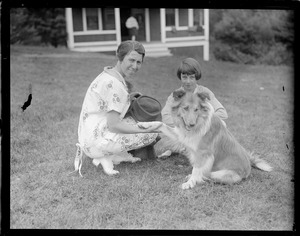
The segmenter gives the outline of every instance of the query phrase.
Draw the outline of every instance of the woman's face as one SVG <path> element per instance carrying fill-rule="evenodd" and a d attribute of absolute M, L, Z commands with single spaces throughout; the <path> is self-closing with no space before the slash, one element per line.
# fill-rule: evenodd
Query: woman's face
<path fill-rule="evenodd" d="M 186 74 L 183 74 L 182 72 L 181 77 L 182 87 L 183 87 L 185 91 L 190 92 L 194 92 L 195 89 L 197 85 L 197 82 L 195 74 L 190 75 Z"/>
<path fill-rule="evenodd" d="M 137 72 L 140 68 L 141 67 L 143 58 L 142 55 L 135 51 L 131 51 L 130 53 L 125 56 L 122 62 L 120 62 L 120 73 L 121 73 L 123 77 L 127 78 L 130 77 Z"/>

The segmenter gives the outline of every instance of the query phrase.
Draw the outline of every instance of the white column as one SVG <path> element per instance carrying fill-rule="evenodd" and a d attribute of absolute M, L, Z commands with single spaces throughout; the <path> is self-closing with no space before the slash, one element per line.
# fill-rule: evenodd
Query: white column
<path fill-rule="evenodd" d="M 204 61 L 209 61 L 209 43 L 207 40 L 203 45 L 203 57 Z"/>
<path fill-rule="evenodd" d="M 179 27 L 179 9 L 175 9 L 175 26 L 176 28 Z"/>
<path fill-rule="evenodd" d="M 165 27 L 166 23 L 165 20 L 166 16 L 165 14 L 165 10 L 166 9 L 162 8 L 160 10 L 160 17 L 161 33 L 161 42 L 164 43 L 165 43 L 166 39 L 166 34 Z"/>
<path fill-rule="evenodd" d="M 192 27 L 194 23 L 193 22 L 194 20 L 193 17 L 194 19 L 193 14 L 193 9 L 188 9 L 188 26 L 191 27 Z"/>
<path fill-rule="evenodd" d="M 205 40 L 204 49 L 204 56 L 203 56 L 205 61 L 208 61 L 209 59 L 209 9 L 204 9 L 204 36 Z"/>
<path fill-rule="evenodd" d="M 67 38 L 67 44 L 69 49 L 73 49 L 74 47 L 74 42 L 73 27 L 72 12 L 72 8 L 66 8 L 65 10 L 66 18 L 66 22 Z"/>
<path fill-rule="evenodd" d="M 101 30 L 99 31 L 103 30 L 102 19 L 102 9 L 100 8 L 98 8 L 98 26 L 99 24 L 98 30 Z"/>
<path fill-rule="evenodd" d="M 83 27 L 83 31 L 87 31 L 87 27 L 86 14 L 86 9 L 84 8 L 82 8 L 82 13 Z"/>
<path fill-rule="evenodd" d="M 149 12 L 149 8 L 146 8 L 145 11 L 145 22 L 146 38 L 146 42 L 150 42 L 150 36 L 151 38 L 150 31 L 150 19 Z"/>
<path fill-rule="evenodd" d="M 116 38 L 117 44 L 118 46 L 121 42 L 121 32 L 120 17 L 120 9 L 118 8 L 113 9 L 115 10 L 115 20 L 116 34 Z"/>

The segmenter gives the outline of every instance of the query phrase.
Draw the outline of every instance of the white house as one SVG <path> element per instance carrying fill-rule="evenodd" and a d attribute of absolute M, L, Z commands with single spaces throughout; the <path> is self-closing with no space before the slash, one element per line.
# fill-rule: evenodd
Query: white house
<path fill-rule="evenodd" d="M 209 60 L 209 9 L 181 9 L 147 8 L 66 8 L 66 18 L 68 38 L 68 46 L 70 50 L 79 51 L 91 51 L 95 52 L 112 51 L 116 51 L 118 45 L 123 41 L 129 39 L 128 31 L 125 25 L 126 20 L 131 14 L 135 16 L 139 24 L 138 34 L 136 40 L 144 44 L 146 55 L 154 57 L 171 55 L 169 48 L 195 46 L 203 46 L 203 56 L 204 60 Z"/>

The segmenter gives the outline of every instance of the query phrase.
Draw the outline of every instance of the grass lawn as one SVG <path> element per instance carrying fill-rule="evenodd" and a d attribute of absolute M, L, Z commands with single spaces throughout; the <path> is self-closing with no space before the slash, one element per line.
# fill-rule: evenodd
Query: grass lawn
<path fill-rule="evenodd" d="M 114 168 L 120 171 L 120 175 L 112 177 L 105 175 L 101 167 L 96 168 L 89 158 L 85 157 L 82 169 L 83 179 L 77 174 L 68 174 L 74 170 L 73 162 L 76 149 L 78 120 L 84 96 L 90 83 L 102 70 L 104 66 L 116 64 L 115 56 L 97 53 L 75 53 L 62 48 L 32 47 L 11 46 L 11 76 L 10 80 L 11 102 L 10 227 L 14 229 L 24 228 L 53 229 L 197 229 L 210 230 L 292 230 L 294 221 L 294 181 L 293 112 L 293 69 L 286 66 L 250 66 L 215 61 L 203 62 L 200 50 L 177 50 L 173 57 L 161 58 L 146 58 L 141 69 L 132 81 L 139 92 L 156 97 L 164 104 L 168 95 L 181 84 L 176 77 L 176 70 L 181 60 L 187 56 L 192 56 L 199 60 L 203 69 L 203 76 L 199 83 L 211 89 L 227 110 L 229 118 L 226 122 L 230 130 L 246 148 L 259 154 L 273 166 L 274 170 L 269 173 L 253 169 L 249 178 L 238 184 L 230 186 L 210 183 L 198 185 L 193 190 L 182 190 L 180 186 L 192 168 L 185 157 L 177 155 L 165 160 L 144 160 L 138 163 L 122 163 Z M 23 113 L 20 108 L 27 99 L 29 84 L 32 84 L 32 103 Z"/>

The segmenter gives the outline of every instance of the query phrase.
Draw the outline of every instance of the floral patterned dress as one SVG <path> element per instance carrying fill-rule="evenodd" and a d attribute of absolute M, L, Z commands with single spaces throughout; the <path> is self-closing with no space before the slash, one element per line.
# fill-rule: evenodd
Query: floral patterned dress
<path fill-rule="evenodd" d="M 109 155 L 126 152 L 130 150 L 137 149 L 150 144 L 155 140 L 158 134 L 154 133 L 121 134 L 110 132 L 107 125 L 107 115 L 109 111 L 113 110 L 120 113 L 120 119 L 132 125 L 136 125 L 136 122 L 130 117 L 124 118 L 130 104 L 128 90 L 124 78 L 115 70 L 111 67 L 105 67 L 103 72 L 96 77 L 89 87 L 85 96 L 79 120 L 78 133 L 78 139 L 79 143 L 86 155 L 92 158 L 98 158 Z"/>

